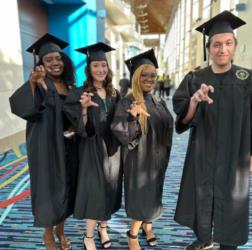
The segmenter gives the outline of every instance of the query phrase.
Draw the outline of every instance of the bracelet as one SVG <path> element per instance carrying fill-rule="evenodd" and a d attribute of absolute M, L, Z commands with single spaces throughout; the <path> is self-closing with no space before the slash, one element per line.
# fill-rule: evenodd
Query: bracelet
<path fill-rule="evenodd" d="M 87 116 L 87 113 L 82 113 L 82 116 Z"/>

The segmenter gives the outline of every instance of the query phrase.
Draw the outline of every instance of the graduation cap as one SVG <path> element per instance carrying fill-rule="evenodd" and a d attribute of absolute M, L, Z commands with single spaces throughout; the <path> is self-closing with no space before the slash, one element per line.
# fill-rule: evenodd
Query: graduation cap
<path fill-rule="evenodd" d="M 125 65 L 126 64 L 128 69 L 130 73 L 130 77 L 131 79 L 133 75 L 137 68 L 144 64 L 147 64 L 152 65 L 156 68 L 158 68 L 158 64 L 157 60 L 155 56 L 154 49 L 151 49 L 147 51 L 133 57 L 125 61 Z"/>
<path fill-rule="evenodd" d="M 229 12 L 230 11 L 224 11 L 212 18 L 208 21 L 196 28 L 196 30 L 202 33 L 203 33 L 204 59 L 205 62 L 206 58 L 205 37 L 205 35 L 209 36 L 209 39 L 214 35 L 222 33 L 234 33 L 233 30 L 247 23 L 243 21 L 243 20 Z"/>
<path fill-rule="evenodd" d="M 27 49 L 28 52 L 33 53 L 34 57 L 34 68 L 36 64 L 36 55 L 38 55 L 40 59 L 41 58 L 45 55 L 52 52 L 61 52 L 62 50 L 63 49 L 69 45 L 68 43 L 48 33 L 46 33 Z"/>
<path fill-rule="evenodd" d="M 97 42 L 99 43 L 94 44 L 84 47 L 76 49 L 76 51 L 77 51 L 81 53 L 86 54 L 88 59 L 88 62 L 95 61 L 107 61 L 107 59 L 105 53 L 115 50 L 115 49 L 106 44 L 102 42 Z"/>

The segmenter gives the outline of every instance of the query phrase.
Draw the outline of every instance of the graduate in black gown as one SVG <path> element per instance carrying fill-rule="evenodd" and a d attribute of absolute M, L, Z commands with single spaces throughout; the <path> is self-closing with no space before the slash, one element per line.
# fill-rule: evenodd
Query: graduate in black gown
<path fill-rule="evenodd" d="M 73 205 L 75 190 L 74 186 L 77 163 L 77 150 L 74 138 L 66 138 L 63 134 L 71 128 L 70 123 L 64 115 L 62 111 L 62 106 L 69 90 L 75 82 L 74 69 L 71 59 L 61 50 L 69 44 L 49 34 L 47 34 L 42 37 L 27 50 L 39 56 L 39 61 L 36 65 L 31 73 L 29 80 L 17 90 L 10 98 L 10 103 L 12 112 L 27 121 L 26 136 L 26 143 L 31 185 L 32 210 L 34 217 L 34 226 L 45 228 L 43 238 L 46 248 L 50 250 L 57 249 L 54 238 L 53 228 L 56 224 L 55 234 L 60 241 L 61 245 L 61 249 L 71 249 L 71 243 L 66 237 L 64 233 L 64 221 L 73 211 Z"/>
<path fill-rule="evenodd" d="M 168 164 L 172 141 L 173 123 L 173 119 L 167 108 L 166 103 L 162 100 L 158 100 L 150 93 L 155 87 L 157 78 L 157 74 L 156 70 L 158 66 L 153 48 L 126 61 L 126 63 L 130 71 L 132 80 L 132 93 L 128 95 L 119 102 L 112 125 L 113 132 L 117 137 L 123 146 L 123 167 L 124 175 L 125 207 L 127 215 L 132 219 L 131 229 L 127 232 L 129 249 L 134 250 L 138 250 L 140 247 L 137 237 L 140 228 L 143 223 L 143 230 L 146 234 L 147 242 L 149 246 L 155 246 L 157 242 L 153 231 L 151 222 L 160 217 L 162 212 L 162 197 L 165 174 Z"/>
<path fill-rule="evenodd" d="M 252 78 L 251 71 L 233 64 L 232 62 L 237 43 L 233 30 L 246 23 L 228 11 L 224 11 L 196 29 L 210 37 L 206 45 L 212 64 L 206 68 L 187 74 L 176 91 L 173 97 L 174 110 L 177 115 L 176 129 L 180 134 L 190 128 L 190 135 L 176 211 L 175 220 L 182 225 L 187 226 L 194 230 L 197 240 L 188 246 L 186 250 L 207 249 L 213 249 L 213 241 L 220 243 L 220 250 L 237 249 L 238 245 L 244 244 L 248 241 L 249 193 L 249 174 L 251 167 L 251 144 L 252 91 Z"/>
<path fill-rule="evenodd" d="M 111 215 L 119 209 L 121 205 L 121 189 L 122 175 L 120 169 L 120 158 L 117 151 L 119 144 L 115 137 L 112 135 L 110 127 L 114 114 L 116 105 L 119 100 L 120 96 L 119 92 L 112 87 L 112 72 L 108 64 L 105 53 L 114 49 L 103 43 L 98 43 L 76 50 L 87 55 L 87 65 L 85 71 L 87 79 L 84 86 L 78 89 L 74 89 L 65 102 L 64 109 L 67 115 L 72 121 L 75 131 L 80 138 L 79 153 L 79 168 L 76 197 L 74 212 L 74 217 L 78 219 L 86 219 L 86 230 L 83 243 L 85 249 L 92 250 L 96 249 L 94 239 L 94 231 L 97 221 L 99 221 L 97 228 L 103 248 L 110 248 L 111 242 L 107 233 L 107 222 L 111 217 Z"/>

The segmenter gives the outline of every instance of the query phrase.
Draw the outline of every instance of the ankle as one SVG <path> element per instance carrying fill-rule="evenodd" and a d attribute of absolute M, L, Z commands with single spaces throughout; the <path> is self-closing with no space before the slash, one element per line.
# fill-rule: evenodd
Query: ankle
<path fill-rule="evenodd" d="M 128 230 L 126 233 L 128 237 L 128 238 L 133 240 L 138 238 L 138 234 L 133 234 L 132 235 L 131 230 Z"/>
<path fill-rule="evenodd" d="M 91 235 L 90 233 L 90 235 L 86 233 L 84 233 L 84 239 L 94 239 L 94 234 Z"/>

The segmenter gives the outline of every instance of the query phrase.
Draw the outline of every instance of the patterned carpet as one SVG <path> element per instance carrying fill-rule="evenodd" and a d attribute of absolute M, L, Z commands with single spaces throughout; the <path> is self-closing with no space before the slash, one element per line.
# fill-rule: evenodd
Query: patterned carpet
<path fill-rule="evenodd" d="M 33 220 L 31 212 L 29 182 L 29 178 L 25 146 L 21 145 L 20 147 L 9 151 L 4 154 L 0 155 L 0 250 L 35 249 L 45 249 L 41 241 L 42 230 L 38 228 L 33 228 Z M 181 135 L 174 134 L 174 138 L 171 159 L 168 169 L 165 184 L 163 201 L 164 205 L 164 211 L 163 215 L 154 225 L 159 245 L 154 249 L 163 250 L 175 249 L 182 250 L 190 242 L 195 239 L 192 231 L 175 223 L 173 219 L 181 175 L 187 144 L 188 133 Z M 129 221 L 126 216 L 123 208 L 113 216 L 113 218 L 109 223 L 110 229 L 109 229 L 112 242 L 112 249 L 120 250 L 127 249 L 127 240 L 125 232 L 127 231 Z M 85 227 L 83 222 L 70 218 L 66 222 L 66 233 L 72 241 L 72 249 L 75 250 L 83 249 L 82 242 L 82 235 Z M 249 242 L 244 246 L 240 247 L 241 250 L 252 249 L 252 239 L 250 238 Z M 143 250 L 150 249 L 141 235 L 140 242 Z M 102 249 L 97 236 L 96 239 L 98 249 Z M 252 225 L 250 223 L 250 234 L 252 229 Z M 250 214 L 252 216 L 252 206 Z"/>

